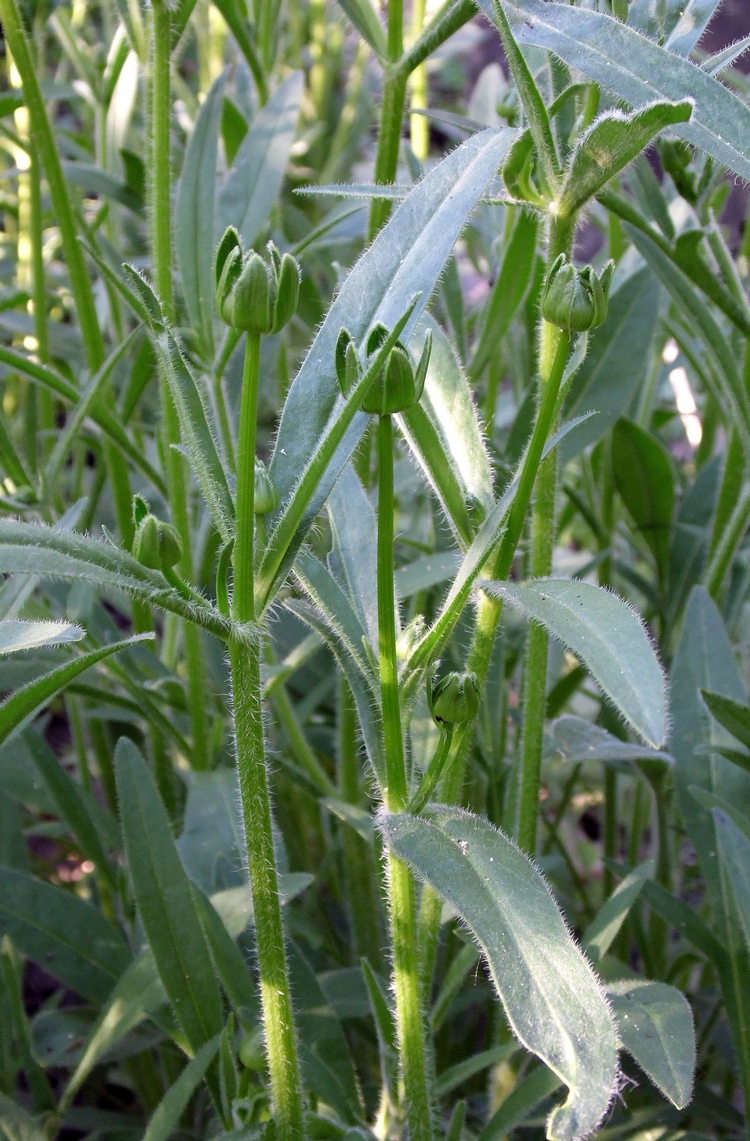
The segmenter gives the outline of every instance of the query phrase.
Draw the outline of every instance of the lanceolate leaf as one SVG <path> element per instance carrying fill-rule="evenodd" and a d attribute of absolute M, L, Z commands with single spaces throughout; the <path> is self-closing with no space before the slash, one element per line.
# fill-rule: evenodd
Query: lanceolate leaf
<path fill-rule="evenodd" d="M 669 454 L 659 440 L 633 421 L 621 418 L 613 428 L 611 450 L 613 475 L 617 490 L 637 530 L 653 553 L 660 581 L 665 582 L 668 569 L 670 540 L 675 497 L 673 470 Z"/>
<path fill-rule="evenodd" d="M 176 849 L 167 815 L 152 777 L 137 749 L 126 737 L 118 743 L 115 756 L 118 794 L 128 867 L 141 920 L 163 984 L 179 1022 L 191 1046 L 196 1049 L 220 1032 L 222 1023 L 220 996 L 206 942 L 199 921 L 188 880 Z"/>
<path fill-rule="evenodd" d="M 750 108 L 720 83 L 686 60 L 666 50 L 610 16 L 576 6 L 541 0 L 501 0 L 519 43 L 535 45 L 555 53 L 565 62 L 636 108 L 652 103 L 656 99 L 680 102 L 688 92 L 695 100 L 694 114 L 689 124 L 674 126 L 674 132 L 705 151 L 720 163 L 744 178 L 750 178 Z M 493 20 L 492 0 L 478 0 L 488 19 Z"/>
<path fill-rule="evenodd" d="M 219 194 L 218 205 L 219 224 L 217 241 L 229 225 L 236 227 L 245 246 L 252 246 L 263 228 L 281 187 L 295 135 L 303 87 L 303 74 L 298 71 L 287 76 L 256 116 L 236 155 Z"/>
<path fill-rule="evenodd" d="M 602 588 L 584 582 L 560 579 L 541 579 L 521 584 L 503 583 L 484 584 L 485 589 L 507 599 L 509 603 L 543 626 L 573 651 L 587 667 L 604 692 L 627 722 L 655 749 L 665 742 L 667 731 L 667 705 L 665 680 L 656 654 L 638 614 L 629 604 Z"/>
<path fill-rule="evenodd" d="M 712 812 L 716 827 L 719 854 L 723 873 L 731 886 L 737 911 L 748 948 L 750 948 L 750 839 L 725 812 L 715 807 Z"/>
<path fill-rule="evenodd" d="M 206 402 L 173 334 L 169 330 L 158 338 L 157 345 L 180 421 L 183 436 L 190 460 L 217 528 L 224 543 L 234 538 L 234 506 L 225 471 L 220 458 L 210 424 Z"/>
<path fill-rule="evenodd" d="M 693 48 L 697 46 L 710 21 L 720 5 L 721 0 L 689 0 L 682 10 L 680 16 L 670 33 L 665 43 L 666 50 L 687 58 Z"/>
<path fill-rule="evenodd" d="M 563 215 L 573 216 L 613 177 L 640 153 L 658 133 L 670 126 L 689 121 L 692 111 L 692 102 L 685 100 L 678 102 L 658 101 L 630 114 L 614 111 L 603 115 L 579 140 L 572 155 L 558 202 L 558 209 Z"/>
<path fill-rule="evenodd" d="M 226 76 L 224 71 L 213 84 L 201 106 L 185 155 L 176 199 L 174 232 L 185 300 L 192 325 L 205 354 L 210 358 L 213 348 L 214 276 L 214 210 L 216 183 L 217 151 Z"/>
<path fill-rule="evenodd" d="M 133 638 L 102 647 L 79 656 L 19 688 L 0 704 L 0 745 L 4 742 L 12 732 L 82 673 L 110 655 L 151 637 L 151 635 L 139 635 Z"/>
<path fill-rule="evenodd" d="M 684 1108 L 691 1099 L 696 1056 L 695 1038 L 691 1009 L 683 995 L 674 987 L 658 982 L 628 980 L 608 984 L 608 996 L 617 1020 L 618 1036 L 623 1046 L 654 1083 L 677 1108 Z"/>
<path fill-rule="evenodd" d="M 44 646 L 53 646 L 78 641 L 85 636 L 84 630 L 78 625 L 62 621 L 37 621 L 8 618 L 0 621 L 0 654 L 7 654 Z"/>
<path fill-rule="evenodd" d="M 334 301 L 290 389 L 283 412 L 270 470 L 281 497 L 280 513 L 303 468 L 312 455 L 340 397 L 334 366 L 335 344 L 342 326 L 361 344 L 371 326 L 378 321 L 391 329 L 417 293 L 421 296 L 401 339 L 406 340 L 424 309 L 454 245 L 468 217 L 500 165 L 514 136 L 513 131 L 490 129 L 473 136 L 440 162 L 413 190 L 350 273 Z M 322 482 L 312 504 L 316 514 L 364 430 L 368 418 L 357 414 Z"/>
<path fill-rule="evenodd" d="M 144 1135 L 144 1141 L 168 1141 L 169 1136 L 178 1125 L 183 1112 L 214 1058 L 219 1048 L 220 1036 L 218 1035 L 201 1047 L 169 1089 L 151 1117 Z"/>
<path fill-rule="evenodd" d="M 529 860 L 501 833 L 479 818 L 455 808 L 433 806 L 424 817 L 386 816 L 383 827 L 391 848 L 460 913 L 481 945 L 514 1033 L 526 1048 L 539 1056 L 570 1088 L 568 1100 L 549 1115 L 547 1133 L 553 1141 L 571 1141 L 593 1130 L 602 1118 L 615 1091 L 618 1071 L 613 1021 L 602 990 L 592 970 L 571 937 L 547 887 Z"/>
<path fill-rule="evenodd" d="M 8 934 L 18 949 L 65 985 L 86 999 L 98 1003 L 104 1000 L 131 960 L 130 951 L 118 931 L 107 922 L 98 909 L 82 900 L 72 892 L 6 867 L 0 870 L 3 888 L 0 898 L 0 935 Z"/>
<path fill-rule="evenodd" d="M 653 875 L 654 861 L 648 861 L 636 869 L 621 882 L 610 897 L 605 902 L 583 935 L 582 942 L 585 949 L 595 963 L 599 962 L 607 952 L 647 880 Z"/>
<path fill-rule="evenodd" d="M 69 531 L 61 531 L 38 524 L 1 520 L 0 525 L 0 574 L 30 574 L 44 578 L 88 581 L 94 585 L 122 592 L 148 604 L 158 606 L 196 623 L 224 640 L 233 632 L 232 623 L 208 604 L 204 606 L 188 600 L 167 584 L 162 575 L 141 565 L 133 556 L 111 544 Z"/>

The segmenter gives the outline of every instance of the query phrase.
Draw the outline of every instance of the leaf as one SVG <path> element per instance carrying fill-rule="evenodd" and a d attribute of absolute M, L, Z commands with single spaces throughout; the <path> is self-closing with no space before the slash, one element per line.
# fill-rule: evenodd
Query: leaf
<path fill-rule="evenodd" d="M 0 1091 L 0 1129 L 8 1141 L 46 1141 L 47 1135 L 41 1125 L 20 1105 L 4 1093 Z"/>
<path fill-rule="evenodd" d="M 337 338 L 343 326 L 360 346 L 373 324 L 380 322 L 391 329 L 417 293 L 420 297 L 401 338 L 406 341 L 423 311 L 464 224 L 499 167 L 514 135 L 513 131 L 492 129 L 474 135 L 440 162 L 414 188 L 346 278 L 325 319 L 291 387 L 284 406 L 271 465 L 271 472 L 282 502 L 271 523 L 275 523 L 315 451 L 341 396 L 333 365 Z M 305 518 L 313 520 L 368 423 L 366 415 L 357 413 L 324 476 L 318 483 Z"/>
<path fill-rule="evenodd" d="M 239 793 L 236 770 L 232 769 L 219 769 L 212 772 L 192 773 L 187 795 L 182 832 L 176 844 L 182 863 L 191 881 L 209 896 L 220 890 L 243 885 L 242 863 L 244 843 L 240 813 L 238 809 Z"/>
<path fill-rule="evenodd" d="M 142 952 L 127 968 L 108 997 L 90 1034 L 82 1056 L 65 1089 L 62 1100 L 63 1106 L 70 1105 L 76 1092 L 80 1089 L 95 1066 L 103 1059 L 119 1040 L 131 1031 L 146 1017 L 167 1003 L 167 997 L 157 971 L 151 951 L 147 950 Z"/>
<path fill-rule="evenodd" d="M 750 840 L 725 811 L 714 807 L 712 814 L 715 821 L 719 855 L 723 870 L 730 884 L 741 925 L 748 946 L 750 949 Z"/>
<path fill-rule="evenodd" d="M 493 582 L 483 584 L 483 588 L 507 601 L 531 619 L 538 622 L 563 643 L 582 661 L 621 715 L 648 743 L 657 748 L 664 743 L 667 733 L 667 701 L 665 680 L 656 654 L 638 614 L 629 604 L 603 588 L 579 581 L 559 579 L 541 579 L 519 584 Z"/>
<path fill-rule="evenodd" d="M 142 1141 L 166 1141 L 179 1124 L 180 1119 L 190 1100 L 216 1055 L 220 1044 L 220 1033 L 200 1048 L 182 1071 L 177 1079 L 170 1087 L 150 1118 Z"/>
<path fill-rule="evenodd" d="M 611 448 L 613 475 L 616 488 L 637 530 L 642 536 L 653 554 L 661 584 L 665 583 L 668 570 L 670 539 L 675 500 L 675 490 L 673 468 L 669 455 L 661 443 L 655 437 L 631 420 L 620 419 L 613 429 Z"/>
<path fill-rule="evenodd" d="M 654 861 L 650 860 L 642 864 L 626 877 L 622 881 L 602 906 L 582 937 L 582 945 L 595 964 L 601 961 L 618 933 L 631 908 L 637 899 L 647 879 L 652 877 L 654 869 Z"/>
<path fill-rule="evenodd" d="M 623 741 L 591 722 L 573 715 L 563 715 L 553 722 L 551 729 L 555 745 L 565 760 L 571 763 L 583 763 L 589 761 L 598 761 L 617 765 L 628 762 L 636 764 L 643 761 L 660 763 L 665 766 L 674 762 L 669 753 L 634 743 Z"/>
<path fill-rule="evenodd" d="M 712 908 L 718 920 L 722 940 L 730 947 L 732 940 L 728 937 L 734 925 L 725 905 L 722 881 L 715 856 L 717 842 L 714 818 L 710 810 L 696 800 L 690 789 L 697 787 L 720 797 L 745 815 L 750 815 L 750 776 L 721 755 L 716 749 L 732 740 L 700 700 L 699 691 L 703 689 L 744 705 L 747 697 L 735 663 L 732 646 L 718 610 L 703 587 L 694 587 L 689 597 L 672 671 L 672 704 L 674 719 L 671 747 L 675 760 L 675 781 L 680 810 L 704 876 Z"/>
<path fill-rule="evenodd" d="M 397 598 L 401 600 L 406 599 L 418 592 L 439 584 L 455 576 L 461 562 L 460 552 L 453 550 L 438 551 L 431 555 L 425 555 L 397 569 L 394 576 L 394 582 Z"/>
<path fill-rule="evenodd" d="M 6 867 L 1 870 L 3 889 L 0 899 L 0 935 L 8 935 L 21 952 L 83 998 L 99 1003 L 106 999 L 113 985 L 129 964 L 131 957 L 127 946 L 116 929 L 109 924 L 98 910 L 72 893 L 29 875 Z"/>
<path fill-rule="evenodd" d="M 367 633 L 347 596 L 335 580 L 327 568 L 308 551 L 302 551 L 295 564 L 295 573 L 306 593 L 368 682 L 375 685 L 372 667 L 365 651 L 365 643 L 369 644 Z"/>
<path fill-rule="evenodd" d="M 627 166 L 663 130 L 676 124 L 685 123 L 690 119 L 693 109 L 692 101 L 683 99 L 678 102 L 657 101 L 628 114 L 616 110 L 605 113 L 578 139 L 569 161 L 564 181 L 557 203 L 557 209 L 563 216 L 572 217 L 613 177 Z"/>
<path fill-rule="evenodd" d="M 659 313 L 660 288 L 658 281 L 648 268 L 642 268 L 625 279 L 612 294 L 605 323 L 590 335 L 587 355 L 573 379 L 566 399 L 565 416 L 572 417 L 594 409 L 598 414 L 571 432 L 560 448 L 561 462 L 565 463 L 586 447 L 595 443 L 605 435 L 619 417 L 627 411 L 647 369 Z"/>
<path fill-rule="evenodd" d="M 750 748 L 750 706 L 718 693 L 714 693 L 702 688 L 700 694 L 711 715 L 737 740 L 747 748 Z"/>
<path fill-rule="evenodd" d="M 440 1074 L 436 1080 L 435 1089 L 436 1096 L 441 1098 L 446 1096 L 472 1077 L 486 1069 L 512 1057 L 518 1050 L 516 1044 L 511 1042 L 490 1048 L 452 1066 Z"/>
<path fill-rule="evenodd" d="M 85 636 L 85 632 L 79 625 L 63 621 L 25 620 L 7 618 L 0 621 L 0 654 L 8 654 L 44 646 L 54 646 L 78 641 Z"/>
<path fill-rule="evenodd" d="M 618 1076 L 614 1025 L 602 990 L 591 968 L 572 939 L 548 889 L 530 861 L 505 836 L 485 821 L 457 809 L 433 805 L 424 817 L 386 816 L 382 824 L 392 849 L 457 910 L 480 943 L 515 1036 L 569 1086 L 568 1100 L 549 1115 L 546 1134 L 555 1141 L 570 1141 L 593 1130 L 607 1110 Z"/>
<path fill-rule="evenodd" d="M 413 339 L 413 348 L 418 357 L 428 330 L 433 342 L 423 396 L 419 404 L 401 414 L 400 421 L 405 437 L 436 494 L 461 545 L 467 546 L 476 530 L 472 523 L 467 504 L 473 501 L 486 513 L 492 509 L 494 502 L 492 473 L 477 413 L 466 377 L 450 341 L 434 320 L 423 317 Z"/>
<path fill-rule="evenodd" d="M 668 51 L 681 56 L 688 57 L 693 48 L 697 46 L 710 21 L 720 5 L 721 0 L 688 0 L 677 21 L 667 38 L 664 46 Z"/>
<path fill-rule="evenodd" d="M 115 761 L 118 797 L 128 868 L 140 917 L 161 979 L 178 1021 L 194 1050 L 222 1031 L 221 1001 L 208 950 L 196 911 L 189 882 L 180 862 L 167 815 L 152 777 L 137 749 L 127 738 L 120 738 L 115 751 Z"/>
<path fill-rule="evenodd" d="M 556 1074 L 545 1066 L 539 1065 L 527 1073 L 511 1093 L 505 1098 L 496 1112 L 479 1135 L 479 1141 L 499 1141 L 534 1112 L 562 1083 Z"/>
<path fill-rule="evenodd" d="M 97 800 L 75 782 L 43 739 L 35 733 L 29 732 L 25 738 L 27 747 L 40 774 L 55 800 L 58 810 L 77 842 L 80 852 L 86 859 L 91 860 L 113 889 L 117 888 L 115 874 L 105 849 L 105 844 L 119 849 L 121 845 L 118 824 L 99 804 Z"/>
<path fill-rule="evenodd" d="M 210 421 L 206 400 L 172 333 L 168 330 L 155 341 L 179 418 L 183 437 L 189 458 L 214 521 L 224 544 L 234 537 L 234 505 L 225 470 L 219 455 Z"/>
<path fill-rule="evenodd" d="M 377 519 L 372 505 L 351 463 L 343 470 L 329 496 L 327 504 L 333 539 L 333 548 L 329 563 L 340 585 L 344 587 L 373 648 L 378 645 L 377 584 Z"/>
<path fill-rule="evenodd" d="M 640 1067 L 668 1099 L 680 1110 L 691 1101 L 696 1057 L 696 1048 L 692 1014 L 689 1004 L 679 990 L 663 983 L 637 980 L 625 980 L 607 984 L 607 992 L 617 1020 L 619 1040 Z"/>
<path fill-rule="evenodd" d="M 153 634 L 144 634 L 105 646 L 81 655 L 17 689 L 0 704 L 0 745 L 23 723 L 31 717 L 72 681 L 94 665 L 111 655 L 145 640 L 152 640 Z"/>
<path fill-rule="evenodd" d="M 638 109 L 657 100 L 682 101 L 687 91 L 696 102 L 690 124 L 674 125 L 673 131 L 745 179 L 750 178 L 750 108 L 719 82 L 702 72 L 698 67 L 648 40 L 626 25 L 602 13 L 560 3 L 546 3 L 542 0 L 502 0 L 516 36 L 521 44 L 532 44 L 552 52 L 565 62 Z M 493 15 L 490 0 L 479 0 L 481 8 L 492 21 Z"/>
<path fill-rule="evenodd" d="M 176 253 L 181 275 L 183 292 L 192 327 L 198 339 L 205 357 L 209 360 L 213 354 L 214 273 L 214 209 L 216 186 L 217 155 L 226 75 L 225 70 L 213 83 L 200 107 L 197 119 L 186 149 L 175 202 L 174 229 Z"/>
<path fill-rule="evenodd" d="M 259 1014 L 256 984 L 251 971 L 214 904 L 199 889 L 194 887 L 193 894 L 197 910 L 208 945 L 215 970 L 224 990 L 242 1025 L 249 1025 Z M 251 888 L 247 883 L 243 888 L 247 902 L 251 905 Z"/>
<path fill-rule="evenodd" d="M 253 245 L 264 227 L 281 188 L 295 136 L 303 89 L 303 73 L 297 70 L 286 77 L 255 117 L 227 173 L 218 197 L 219 239 L 228 226 L 235 226 L 246 248 Z"/>
<path fill-rule="evenodd" d="M 81 580 L 128 594 L 145 603 L 161 607 L 201 626 L 225 640 L 233 631 L 240 636 L 241 631 L 208 604 L 202 606 L 189 601 L 168 585 L 161 574 L 145 567 L 129 554 L 113 544 L 68 531 L 62 531 L 39 524 L 20 522 L 3 519 L 0 523 L 0 574 L 29 574 L 44 578 Z"/>
<path fill-rule="evenodd" d="M 536 215 L 530 211 L 520 211 L 508 243 L 504 248 L 503 259 L 490 295 L 486 303 L 480 333 L 470 364 L 469 373 L 472 381 L 478 378 L 510 327 L 512 319 L 529 287 L 536 261 L 538 222 Z"/>
<path fill-rule="evenodd" d="M 653 910 L 680 933 L 680 935 L 716 966 L 719 974 L 726 970 L 727 955 L 725 949 L 694 910 L 654 881 L 647 880 L 643 888 L 643 895 Z"/>
<path fill-rule="evenodd" d="M 388 57 L 388 48 L 386 36 L 377 14 L 369 0 L 339 0 L 341 7 L 365 41 L 370 45 L 380 59 L 384 62 Z"/>

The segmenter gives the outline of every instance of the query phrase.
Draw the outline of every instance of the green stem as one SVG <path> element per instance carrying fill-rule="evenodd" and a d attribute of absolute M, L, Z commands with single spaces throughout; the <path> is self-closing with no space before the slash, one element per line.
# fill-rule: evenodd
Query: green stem
<path fill-rule="evenodd" d="M 171 107 L 171 14 L 164 0 L 153 0 L 151 7 L 151 78 L 149 127 L 151 256 L 154 284 L 168 318 L 173 320 L 174 312 L 172 265 L 170 135 Z M 181 577 L 187 584 L 193 579 L 192 550 L 185 463 L 180 447 L 181 439 L 179 421 L 164 373 L 161 375 L 161 402 L 170 510 L 183 544 L 183 555 L 178 568 Z M 193 767 L 201 771 L 210 767 L 206 710 L 206 684 L 200 632 L 193 624 L 186 622 L 182 628 L 190 713 Z"/>
<path fill-rule="evenodd" d="M 256 939 L 267 1056 L 276 1125 L 280 1141 L 301 1141 L 304 1109 L 279 896 L 262 719 L 259 638 L 250 645 L 231 642 L 230 651 L 238 771 L 256 930 Z M 246 624 L 254 622 L 254 505 L 257 396 L 261 337 L 248 333 L 242 384 L 237 464 L 236 535 L 233 551 L 234 584 L 232 607 L 234 620 Z"/>
<path fill-rule="evenodd" d="M 386 70 L 384 84 L 379 133 L 374 175 L 374 181 L 379 184 L 388 184 L 394 182 L 397 170 L 406 95 L 408 74 L 403 67 L 393 66 Z M 388 219 L 392 204 L 389 199 L 374 198 L 371 205 L 368 234 L 368 240 L 372 241 L 378 232 Z"/>
<path fill-rule="evenodd" d="M 410 1141 L 432 1141 L 432 1115 L 429 1091 L 424 1019 L 421 1004 L 417 948 L 414 880 L 408 868 L 389 851 L 387 865 L 393 961 L 393 983 L 396 1002 L 396 1021 Z M 396 646 L 395 599 L 393 577 L 394 509 L 393 462 L 393 427 L 391 415 L 379 416 L 378 431 L 379 466 L 377 572 L 379 649 L 382 720 L 387 784 L 382 791 L 387 812 L 403 812 L 408 796 L 400 708 Z"/>
<path fill-rule="evenodd" d="M 251 621 L 255 618 L 254 587 L 254 502 L 258 381 L 260 361 L 260 334 L 247 333 L 241 395 L 240 420 L 237 457 L 236 534 L 233 556 L 234 570 L 233 605 L 239 621 Z"/>
<path fill-rule="evenodd" d="M 418 787 L 409 802 L 407 812 L 414 814 L 420 813 L 431 798 L 443 772 L 445 765 L 450 753 L 450 748 L 453 732 L 452 727 L 446 727 L 441 733 L 439 743 L 435 753 Z"/>
<path fill-rule="evenodd" d="M 231 641 L 230 656 L 238 773 L 250 880 L 252 889 L 257 955 L 266 1049 L 277 1137 L 282 1141 L 302 1141 L 304 1134 L 304 1107 L 281 911 L 273 835 L 261 705 L 260 649 L 259 640 L 249 645 Z M 235 573 L 252 575 L 252 569 L 235 562 Z"/>

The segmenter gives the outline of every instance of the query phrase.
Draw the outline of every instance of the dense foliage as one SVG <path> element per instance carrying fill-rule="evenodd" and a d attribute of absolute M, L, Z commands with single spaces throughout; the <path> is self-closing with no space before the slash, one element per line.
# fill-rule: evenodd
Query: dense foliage
<path fill-rule="evenodd" d="M 0 0 L 3 30 L 0 495 L 0 1132 L 10 1141 L 77 1137 L 289 1141 L 498 1141 L 512 1132 L 564 1141 L 590 1135 L 658 1141 L 744 1135 L 750 1098 L 750 706 L 745 685 L 750 594 L 750 241 L 725 221 L 734 180 L 750 180 L 750 91 L 734 65 L 746 41 L 708 57 L 699 44 L 720 0 L 476 0 L 444 2 L 288 0 Z M 490 61 L 462 95 L 468 66 L 491 46 Z"/>

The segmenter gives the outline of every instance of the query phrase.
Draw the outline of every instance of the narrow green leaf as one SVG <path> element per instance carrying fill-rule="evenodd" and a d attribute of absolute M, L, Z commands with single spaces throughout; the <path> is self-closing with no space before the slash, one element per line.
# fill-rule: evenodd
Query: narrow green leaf
<path fill-rule="evenodd" d="M 625 877 L 612 894 L 605 902 L 590 925 L 583 934 L 582 941 L 583 946 L 595 964 L 601 961 L 618 933 L 630 910 L 640 894 L 646 880 L 652 877 L 654 869 L 654 861 L 647 861 Z"/>
<path fill-rule="evenodd" d="M 602 13 L 561 3 L 547 3 L 542 0 L 502 0 L 515 34 L 521 44 L 531 44 L 553 52 L 565 62 L 638 109 L 656 100 L 683 101 L 687 92 L 696 101 L 691 123 L 673 126 L 673 132 L 704 151 L 743 178 L 750 178 L 750 108 L 719 82 L 702 72 L 697 66 L 648 40 L 626 25 Z M 491 0 L 478 0 L 482 9 L 491 20 L 494 16 Z"/>
<path fill-rule="evenodd" d="M 445 1097 L 465 1082 L 484 1070 L 510 1058 L 519 1051 L 515 1043 L 506 1043 L 491 1048 L 474 1055 L 464 1061 L 458 1063 L 441 1073 L 436 1080 L 435 1093 L 437 1097 Z"/>
<path fill-rule="evenodd" d="M 256 116 L 237 153 L 222 185 L 218 198 L 219 238 L 228 225 L 234 226 L 246 247 L 253 246 L 265 225 L 282 185 L 295 136 L 303 89 L 303 73 L 297 70 L 286 77 Z"/>
<path fill-rule="evenodd" d="M 178 1125 L 183 1112 L 216 1055 L 220 1045 L 220 1033 L 199 1049 L 169 1089 L 149 1120 L 143 1141 L 168 1141 L 169 1136 Z"/>
<path fill-rule="evenodd" d="M 128 866 L 139 914 L 163 984 L 179 1022 L 191 1046 L 196 1050 L 220 1032 L 222 1023 L 221 1002 L 210 956 L 197 914 L 189 882 L 180 862 L 167 815 L 152 777 L 139 752 L 128 738 L 122 738 L 116 747 L 115 758 L 118 795 Z"/>
<path fill-rule="evenodd" d="M 109 543 L 68 531 L 62 531 L 39 524 L 12 521 L 5 519 L 0 522 L 0 574 L 27 574 L 54 579 L 83 580 L 98 586 L 117 590 L 148 604 L 160 607 L 201 626 L 223 640 L 233 634 L 242 636 L 242 632 L 212 607 L 199 605 L 185 598 L 168 585 L 160 573 L 146 568 L 128 553 Z"/>
<path fill-rule="evenodd" d="M 46 1141 L 47 1135 L 41 1124 L 19 1104 L 4 1093 L 0 1092 L 0 1127 L 7 1141 Z"/>
<path fill-rule="evenodd" d="M 552 723 L 551 730 L 555 745 L 565 760 L 571 763 L 581 763 L 589 761 L 597 761 L 618 765 L 625 763 L 656 762 L 666 766 L 673 763 L 673 759 L 669 753 L 640 744 L 623 741 L 591 722 L 573 715 L 563 715 Z"/>
<path fill-rule="evenodd" d="M 472 380 L 477 379 L 509 328 L 513 317 L 525 295 L 531 281 L 536 259 L 538 224 L 537 216 L 530 211 L 520 211 L 508 243 L 504 250 L 503 259 L 486 305 L 482 321 L 481 330 L 471 361 L 469 372 Z"/>
<path fill-rule="evenodd" d="M 660 982 L 626 980 L 608 984 L 607 991 L 617 1020 L 619 1040 L 640 1067 L 668 1099 L 680 1110 L 691 1101 L 696 1057 L 696 1048 L 692 1014 L 689 1004 L 678 989 Z"/>
<path fill-rule="evenodd" d="M 745 939 L 750 949 L 750 840 L 726 812 L 719 808 L 713 808 L 712 813 L 715 823 L 719 854 L 723 870 L 729 881 Z"/>
<path fill-rule="evenodd" d="M 533 1068 L 504 1100 L 494 1115 L 479 1135 L 479 1141 L 499 1141 L 534 1112 L 544 1101 L 559 1088 L 561 1082 L 557 1074 L 542 1064 Z"/>
<path fill-rule="evenodd" d="M 341 7 L 365 41 L 369 44 L 381 61 L 388 60 L 388 50 L 386 36 L 377 14 L 369 0 L 339 0 Z"/>
<path fill-rule="evenodd" d="M 642 536 L 653 554 L 661 584 L 665 582 L 668 570 L 671 530 L 675 504 L 675 484 L 672 463 L 668 453 L 659 440 L 633 421 L 620 418 L 613 430 L 611 448 L 613 476 L 617 490 L 637 530 Z"/>
<path fill-rule="evenodd" d="M 156 340 L 158 353 L 163 365 L 180 422 L 183 437 L 189 458 L 216 526 L 224 543 L 234 538 L 234 505 L 225 470 L 220 457 L 211 424 L 206 400 L 172 332 L 168 330 Z"/>
<path fill-rule="evenodd" d="M 105 1000 L 114 984 L 129 964 L 131 957 L 124 940 L 95 907 L 86 903 L 73 893 L 10 868 L 1 870 L 3 889 L 0 899 L 0 935 L 8 934 L 18 949 L 65 985 L 86 999 L 97 1003 Z"/>
<path fill-rule="evenodd" d="M 678 9 L 681 13 L 665 42 L 665 48 L 669 51 L 681 56 L 688 57 L 693 48 L 697 46 L 714 14 L 720 6 L 721 0 L 689 0 L 685 7 L 681 3 Z"/>
<path fill-rule="evenodd" d="M 0 621 L 0 654 L 8 654 L 44 646 L 54 646 L 78 641 L 85 636 L 85 632 L 79 625 L 63 621 L 25 620 L 7 618 Z"/>
<path fill-rule="evenodd" d="M 372 667 L 364 648 L 369 639 L 366 631 L 347 596 L 326 567 L 308 551 L 302 551 L 295 564 L 295 573 L 301 585 L 356 664 L 369 684 L 375 684 Z"/>
<path fill-rule="evenodd" d="M 133 1029 L 146 1017 L 166 1004 L 168 1000 L 157 971 L 153 956 L 149 950 L 145 950 L 127 967 L 106 1001 L 92 1029 L 81 1058 L 65 1089 L 62 1099 L 62 1107 L 70 1105 L 76 1092 L 80 1089 L 93 1069 L 123 1037 Z"/>
<path fill-rule="evenodd" d="M 154 635 L 144 634 L 99 648 L 79 656 L 34 680 L 16 690 L 0 704 L 0 745 L 25 721 L 31 717 L 72 681 L 81 674 L 107 657 L 142 641 L 152 639 Z"/>
<path fill-rule="evenodd" d="M 250 970 L 221 917 L 209 898 L 193 884 L 193 892 L 195 903 L 217 976 L 242 1025 L 246 1025 L 259 1015 L 259 1004 L 255 981 Z M 244 886 L 249 902 L 251 902 L 251 890 L 249 885 Z"/>
<path fill-rule="evenodd" d="M 362 344 L 371 326 L 379 321 L 391 329 L 417 293 L 421 296 L 401 339 L 407 339 L 427 303 L 466 220 L 499 167 L 515 134 L 511 131 L 491 129 L 473 136 L 436 165 L 416 187 L 387 223 L 364 256 L 356 263 L 335 299 L 291 387 L 283 411 L 270 471 L 281 496 L 279 515 L 314 453 L 340 398 L 334 363 L 336 341 L 342 327 L 347 329 L 357 343 Z M 310 505 L 310 515 L 314 518 L 369 421 L 360 413 L 353 420 Z"/>
<path fill-rule="evenodd" d="M 690 906 L 680 900 L 654 881 L 649 880 L 644 885 L 642 894 L 654 911 L 659 915 L 706 958 L 715 965 L 720 974 L 726 969 L 727 955 L 726 950 L 699 916 Z"/>
<path fill-rule="evenodd" d="M 175 205 L 174 228 L 176 252 L 181 275 L 183 292 L 191 324 L 207 360 L 213 357 L 214 273 L 214 210 L 216 186 L 217 155 L 226 72 L 222 72 L 212 85 L 202 104 L 185 152 Z"/>
<path fill-rule="evenodd" d="M 593 971 L 572 938 L 546 884 L 529 861 L 511 841 L 485 821 L 457 809 L 434 805 L 424 817 L 386 816 L 383 821 L 384 833 L 395 852 L 460 913 L 481 945 L 512 1028 L 523 1045 L 541 1058 L 570 1089 L 565 1104 L 551 1111 L 546 1134 L 554 1141 L 570 1141 L 594 1129 L 605 1113 L 615 1089 L 618 1075 L 614 1025 L 602 990 Z"/>
<path fill-rule="evenodd" d="M 331 492 L 327 504 L 333 539 L 333 549 L 329 564 L 341 586 L 345 587 L 349 600 L 356 611 L 374 649 L 378 643 L 377 588 L 377 518 L 371 502 L 350 462 L 344 469 Z"/>
<path fill-rule="evenodd" d="M 557 209 L 562 216 L 573 217 L 613 177 L 632 161 L 663 130 L 676 124 L 685 123 L 690 119 L 693 109 L 692 101 L 683 99 L 679 102 L 657 101 L 630 113 L 611 111 L 601 116 L 577 141 L 566 171 L 565 179 L 557 203 Z"/>
<path fill-rule="evenodd" d="M 742 743 L 746 748 L 750 748 L 750 706 L 718 693 L 714 693 L 702 688 L 700 693 L 703 700 L 711 714 L 734 738 Z"/>
<path fill-rule="evenodd" d="M 664 743 L 667 733 L 667 700 L 665 680 L 656 654 L 638 614 L 629 604 L 603 588 L 579 581 L 559 579 L 541 579 L 521 584 L 501 583 L 483 583 L 483 588 L 505 599 L 532 620 L 538 622 L 563 643 L 582 661 L 621 715 L 648 743 L 657 748 Z"/>

